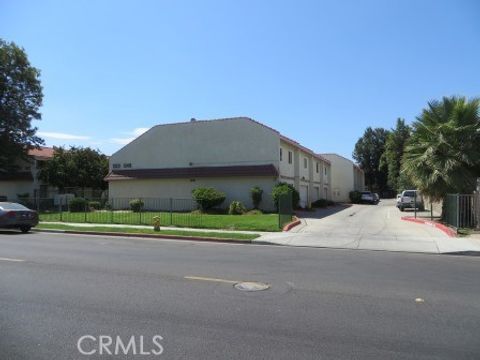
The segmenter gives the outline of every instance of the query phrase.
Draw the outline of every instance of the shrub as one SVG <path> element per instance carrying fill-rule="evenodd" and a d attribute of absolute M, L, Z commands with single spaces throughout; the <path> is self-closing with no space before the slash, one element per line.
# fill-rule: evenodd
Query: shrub
<path fill-rule="evenodd" d="M 250 192 L 251 193 L 251 197 L 254 209 L 258 209 L 260 202 L 261 204 L 262 199 L 263 191 L 260 187 L 256 186 L 252 188 Z"/>
<path fill-rule="evenodd" d="M 327 200 L 327 205 L 329 206 L 333 206 L 337 204 L 335 202 L 331 200 Z"/>
<path fill-rule="evenodd" d="M 244 205 L 239 201 L 232 201 L 230 204 L 228 212 L 231 215 L 241 215 L 245 213 L 246 211 L 246 209 Z"/>
<path fill-rule="evenodd" d="M 90 201 L 89 200 L 88 205 L 91 210 L 97 210 L 101 209 L 101 203 L 98 201 Z"/>
<path fill-rule="evenodd" d="M 220 205 L 224 202 L 226 197 L 224 193 L 217 190 L 213 188 L 197 188 L 192 191 L 193 198 L 197 203 L 202 211 L 206 211 L 216 206 Z"/>
<path fill-rule="evenodd" d="M 278 209 L 278 203 L 280 196 L 286 194 L 291 193 L 292 195 L 292 206 L 293 208 L 297 208 L 299 203 L 300 198 L 299 193 L 294 187 L 293 185 L 285 183 L 279 183 L 274 186 L 274 187 L 272 191 L 272 197 L 276 208 Z"/>
<path fill-rule="evenodd" d="M 144 205 L 144 202 L 140 199 L 132 199 L 134 200 L 130 200 L 129 203 L 130 209 L 134 212 L 139 212 L 143 209 Z"/>
<path fill-rule="evenodd" d="M 87 207 L 87 202 L 84 198 L 78 197 L 71 199 L 68 204 L 69 206 L 69 211 L 72 212 L 82 212 L 90 210 Z"/>
<path fill-rule="evenodd" d="M 351 191 L 349 194 L 350 201 L 355 204 L 361 203 L 361 192 L 357 191 Z"/>
<path fill-rule="evenodd" d="M 324 208 L 328 206 L 329 204 L 329 202 L 325 199 L 318 199 L 312 203 L 312 207 L 317 208 Z"/>

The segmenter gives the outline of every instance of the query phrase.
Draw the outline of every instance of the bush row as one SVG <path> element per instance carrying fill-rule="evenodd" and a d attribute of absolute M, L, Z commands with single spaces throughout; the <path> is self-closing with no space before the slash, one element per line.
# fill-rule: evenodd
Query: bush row
<path fill-rule="evenodd" d="M 226 198 L 226 194 L 211 187 L 193 189 L 192 194 L 193 198 L 202 212 L 207 212 L 223 204 Z M 299 192 L 295 189 L 293 185 L 285 183 L 279 183 L 274 186 L 271 194 L 276 208 L 278 209 L 281 196 L 291 194 L 292 208 L 297 208 L 300 200 Z M 80 197 L 69 200 L 69 210 L 72 212 L 80 212 L 98 210 L 103 208 L 110 209 L 110 205 L 106 202 L 94 201 L 89 201 Z M 250 195 L 253 205 L 253 210 L 258 210 L 263 198 L 263 191 L 260 187 L 256 186 L 250 190 Z M 228 208 L 228 213 L 236 215 L 247 213 L 247 208 L 239 201 L 232 201 Z M 128 202 L 130 209 L 134 212 L 141 212 L 144 207 L 144 202 L 140 199 L 134 199 Z M 321 199 L 312 204 L 313 207 L 324 207 L 333 203 L 333 202 Z"/>

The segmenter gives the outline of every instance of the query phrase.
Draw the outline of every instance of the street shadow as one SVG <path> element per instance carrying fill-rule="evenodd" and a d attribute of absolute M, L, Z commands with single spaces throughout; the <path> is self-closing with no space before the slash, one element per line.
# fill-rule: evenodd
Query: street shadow
<path fill-rule="evenodd" d="M 340 204 L 338 205 L 332 206 L 325 208 L 316 208 L 310 211 L 306 211 L 300 210 L 295 211 L 295 215 L 300 218 L 309 219 L 307 218 L 314 219 L 321 219 L 330 216 L 347 209 L 351 207 L 351 205 L 349 204 Z"/>
<path fill-rule="evenodd" d="M 22 233 L 21 231 L 15 230 L 2 230 L 4 229 L 0 230 L 0 235 L 21 235 Z"/>

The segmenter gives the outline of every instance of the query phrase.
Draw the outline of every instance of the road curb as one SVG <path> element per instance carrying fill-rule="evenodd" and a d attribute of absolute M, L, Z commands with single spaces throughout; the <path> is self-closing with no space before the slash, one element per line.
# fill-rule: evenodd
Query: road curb
<path fill-rule="evenodd" d="M 38 232 L 53 233 L 68 234 L 91 235 L 118 236 L 116 237 L 127 237 L 146 238 L 160 240 L 164 239 L 173 240 L 182 240 L 199 241 L 210 242 L 233 243 L 252 244 L 252 240 L 231 239 L 225 238 L 224 239 L 207 237 L 192 236 L 172 235 L 158 235 L 152 234 L 130 233 L 108 232 L 83 231 L 67 230 L 43 229 L 33 229 L 33 231 Z"/>
<path fill-rule="evenodd" d="M 450 237 L 457 237 L 457 234 L 455 230 L 443 224 L 434 221 L 415 218 L 414 217 L 404 216 L 406 217 L 401 217 L 402 220 L 426 225 L 434 227 L 438 229 L 446 234 Z"/>
<path fill-rule="evenodd" d="M 283 232 L 287 232 L 291 230 L 293 227 L 298 226 L 301 222 L 301 220 L 297 218 L 294 219 L 297 219 L 285 225 L 282 230 Z"/>

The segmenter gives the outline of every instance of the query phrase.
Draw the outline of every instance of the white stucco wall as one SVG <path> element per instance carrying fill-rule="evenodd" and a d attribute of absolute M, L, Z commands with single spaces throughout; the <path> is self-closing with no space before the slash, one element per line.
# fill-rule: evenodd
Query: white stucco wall
<path fill-rule="evenodd" d="M 28 193 L 33 197 L 34 185 L 33 181 L 21 181 L 15 180 L 17 181 L 0 181 L 0 196 L 6 196 L 8 201 L 13 201 L 13 202 L 17 201 L 17 194 L 21 194 Z"/>
<path fill-rule="evenodd" d="M 283 154 L 282 161 L 280 161 L 279 172 L 281 177 L 282 176 L 283 176 L 287 178 L 293 178 L 295 174 L 294 173 L 294 147 L 284 141 L 280 141 L 280 146 L 282 149 Z M 292 161 L 290 165 L 288 162 L 289 152 L 291 152 Z M 285 180 L 281 180 L 285 182 L 286 182 L 286 178 Z"/>
<path fill-rule="evenodd" d="M 110 159 L 110 168 L 115 164 L 131 164 L 131 169 L 152 168 L 168 168 L 198 166 L 220 166 L 258 164 L 274 164 L 278 169 L 279 159 L 279 134 L 271 129 L 244 118 L 236 118 L 236 119 L 188 122 L 186 123 L 159 125 L 154 127 L 112 155 Z"/>
<path fill-rule="evenodd" d="M 272 211 L 274 208 L 271 196 L 272 189 L 278 179 L 271 177 L 220 177 L 218 178 L 198 178 L 193 181 L 190 179 L 166 179 L 132 180 L 123 180 L 111 181 L 109 185 L 109 199 L 124 199 L 126 201 L 114 200 L 113 204 L 117 203 L 120 207 L 124 207 L 129 203 L 125 199 L 139 198 L 150 198 L 167 199 L 171 198 L 180 199 L 192 199 L 192 190 L 198 187 L 212 187 L 226 194 L 226 199 L 222 206 L 224 209 L 234 200 L 241 201 L 248 209 L 253 207 L 250 196 L 250 189 L 256 185 L 263 189 L 263 200 L 259 207 L 263 210 Z"/>
<path fill-rule="evenodd" d="M 331 178 L 330 190 L 333 201 L 342 202 L 349 202 L 349 192 L 355 190 L 354 177 L 354 166 L 353 162 L 339 155 L 335 154 L 321 154 L 331 162 L 331 168 L 329 169 Z"/>

